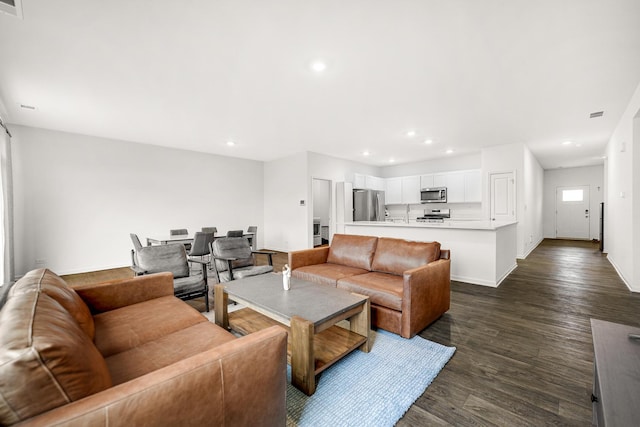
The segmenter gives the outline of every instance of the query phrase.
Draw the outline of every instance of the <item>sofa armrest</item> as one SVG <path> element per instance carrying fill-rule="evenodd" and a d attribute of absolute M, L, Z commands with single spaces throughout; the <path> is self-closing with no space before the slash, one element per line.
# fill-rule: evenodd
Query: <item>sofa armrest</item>
<path fill-rule="evenodd" d="M 138 276 L 95 284 L 75 286 L 73 288 L 87 305 L 92 313 L 99 313 L 130 305 L 164 296 L 173 295 L 174 291 L 173 284 L 173 275 L 169 272 L 160 273 Z"/>
<path fill-rule="evenodd" d="M 21 425 L 40 426 L 63 425 L 202 425 L 263 426 L 286 425 L 286 400 L 287 332 L 278 325 L 226 343 L 212 349 L 114 387 L 60 407 L 28 420 Z"/>
<path fill-rule="evenodd" d="M 328 258 L 329 250 L 329 246 L 323 246 L 323 247 L 289 252 L 288 257 L 288 263 L 292 271 L 293 270 L 306 266 L 326 263 Z"/>
<path fill-rule="evenodd" d="M 403 290 L 401 335 L 406 338 L 412 337 L 449 310 L 450 306 L 450 259 L 440 259 L 417 268 L 405 271 L 403 277 Z"/>

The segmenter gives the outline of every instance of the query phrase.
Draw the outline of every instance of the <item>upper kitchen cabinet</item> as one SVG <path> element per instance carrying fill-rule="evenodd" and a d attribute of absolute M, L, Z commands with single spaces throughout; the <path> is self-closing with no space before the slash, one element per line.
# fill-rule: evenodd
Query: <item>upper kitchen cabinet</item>
<path fill-rule="evenodd" d="M 420 178 L 420 188 L 422 189 L 429 188 L 433 188 L 434 186 L 434 176 L 433 174 L 430 174 L 426 175 L 421 175 Z"/>
<path fill-rule="evenodd" d="M 480 170 L 473 170 L 464 172 L 464 184 L 465 202 L 469 203 L 473 203 L 475 202 L 480 203 L 482 200 L 482 176 Z"/>
<path fill-rule="evenodd" d="M 355 173 L 353 179 L 353 188 L 362 189 L 367 188 L 366 186 L 365 175 Z"/>
<path fill-rule="evenodd" d="M 448 176 L 452 173 L 442 173 L 438 174 L 434 174 L 433 177 L 434 180 L 433 187 L 448 187 Z"/>
<path fill-rule="evenodd" d="M 410 176 L 406 177 L 386 178 L 385 201 L 386 205 L 397 204 L 420 204 L 420 189 L 421 181 L 419 176 Z"/>
<path fill-rule="evenodd" d="M 442 186 L 447 187 L 447 203 L 465 203 L 465 172 L 452 172 L 447 174 L 446 175 L 446 184 Z"/>
<path fill-rule="evenodd" d="M 402 180 L 401 176 L 396 178 L 386 178 L 385 199 L 385 204 L 402 204 Z"/>
<path fill-rule="evenodd" d="M 372 176 L 366 175 L 365 178 L 365 188 L 376 190 L 384 191 L 385 189 L 385 179 L 383 178 Z"/>
<path fill-rule="evenodd" d="M 402 177 L 402 203 L 407 204 L 415 204 L 420 203 L 420 198 L 421 180 L 420 176 L 409 176 L 407 177 Z"/>

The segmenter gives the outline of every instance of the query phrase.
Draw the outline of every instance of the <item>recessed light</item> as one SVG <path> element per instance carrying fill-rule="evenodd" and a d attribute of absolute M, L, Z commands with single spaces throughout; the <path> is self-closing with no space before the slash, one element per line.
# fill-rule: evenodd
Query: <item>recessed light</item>
<path fill-rule="evenodd" d="M 396 161 L 392 158 L 390 158 L 389 161 L 389 163 L 393 163 Z"/>
<path fill-rule="evenodd" d="M 430 139 L 428 139 L 424 141 L 424 144 L 429 145 L 433 143 L 434 142 Z"/>
<path fill-rule="evenodd" d="M 369 156 L 370 154 L 370 152 L 369 151 L 365 151 L 361 154 L 363 154 L 363 156 Z"/>
<path fill-rule="evenodd" d="M 229 146 L 235 146 L 235 142 L 234 142 L 230 140 L 226 142 L 226 145 Z"/>
<path fill-rule="evenodd" d="M 452 149 L 447 149 L 446 152 L 446 154 L 451 154 L 455 151 Z"/>
<path fill-rule="evenodd" d="M 319 73 L 320 73 L 326 70 L 327 66 L 325 62 L 318 60 L 311 63 L 311 69 L 316 72 Z"/>
<path fill-rule="evenodd" d="M 408 132 L 407 130 L 406 136 L 410 138 L 417 136 L 416 135 L 416 131 L 414 130 L 409 130 Z"/>
<path fill-rule="evenodd" d="M 572 141 L 567 140 L 567 141 L 562 142 L 562 145 L 568 145 L 572 144 Z"/>

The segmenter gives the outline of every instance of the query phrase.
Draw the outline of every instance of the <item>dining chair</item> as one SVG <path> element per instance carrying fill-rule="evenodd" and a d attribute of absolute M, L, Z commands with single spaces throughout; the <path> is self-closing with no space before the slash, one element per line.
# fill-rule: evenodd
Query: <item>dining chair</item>
<path fill-rule="evenodd" d="M 247 230 L 247 233 L 253 234 L 252 235 L 248 237 L 250 245 L 252 249 L 256 249 L 257 247 L 257 226 L 249 226 Z"/>
<path fill-rule="evenodd" d="M 130 237 L 132 241 L 134 247 L 135 248 L 131 250 L 132 264 L 133 265 L 137 264 L 136 263 L 136 259 L 135 259 L 137 251 L 141 248 L 142 248 L 142 245 L 140 240 L 136 233 L 130 233 Z"/>
<path fill-rule="evenodd" d="M 210 249 L 212 261 L 217 280 L 221 283 L 252 276 L 268 273 L 273 271 L 273 256 L 276 252 L 268 251 L 256 251 L 251 249 L 247 238 L 243 237 L 226 237 L 216 239 L 210 245 Z M 254 254 L 262 254 L 268 256 L 268 265 L 257 265 L 254 258 Z"/>
<path fill-rule="evenodd" d="M 188 229 L 170 229 L 169 233 L 171 237 L 172 236 L 183 236 L 181 235 L 187 236 L 188 234 Z M 185 248 L 188 252 L 191 248 L 191 243 L 184 243 Z"/>
<path fill-rule="evenodd" d="M 229 230 L 226 235 L 228 237 L 243 237 L 244 232 L 242 231 L 244 230 Z"/>
<path fill-rule="evenodd" d="M 207 232 L 212 233 L 215 235 L 217 232 L 217 228 L 215 227 L 202 227 L 201 231 L 203 232 Z"/>
<path fill-rule="evenodd" d="M 214 233 L 210 232 L 195 232 L 194 239 L 191 248 L 187 255 L 191 260 L 191 257 L 200 257 L 201 262 L 204 258 L 204 257 L 210 255 L 210 243 L 214 241 Z M 210 263 L 207 261 L 207 265 Z"/>

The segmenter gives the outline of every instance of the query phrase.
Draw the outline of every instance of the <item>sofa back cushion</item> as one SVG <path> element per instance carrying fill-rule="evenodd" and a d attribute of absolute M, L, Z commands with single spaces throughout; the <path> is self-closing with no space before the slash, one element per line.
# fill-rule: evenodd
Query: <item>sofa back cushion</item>
<path fill-rule="evenodd" d="M 14 284 L 9 295 L 14 295 L 23 294 L 29 292 L 40 292 L 44 293 L 56 301 L 75 319 L 78 324 L 91 340 L 94 340 L 95 331 L 95 327 L 92 315 L 88 307 L 76 292 L 70 287 L 66 283 L 63 279 L 48 269 L 39 269 L 30 271 Z"/>
<path fill-rule="evenodd" d="M 10 425 L 108 388 L 111 384 L 111 379 L 106 363 L 91 339 L 74 318 L 58 301 L 43 291 L 12 292 L 0 313 L 0 400 L 0 425 Z"/>
<path fill-rule="evenodd" d="M 372 262 L 376 248 L 378 238 L 374 236 L 360 236 L 354 235 L 334 234 L 328 253 L 327 262 L 357 268 L 365 269 L 370 271 L 372 268 Z"/>
<path fill-rule="evenodd" d="M 417 242 L 391 238 L 379 238 L 372 267 L 373 271 L 402 275 L 404 271 L 419 267 L 440 258 L 440 242 Z"/>

